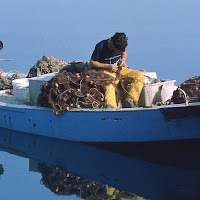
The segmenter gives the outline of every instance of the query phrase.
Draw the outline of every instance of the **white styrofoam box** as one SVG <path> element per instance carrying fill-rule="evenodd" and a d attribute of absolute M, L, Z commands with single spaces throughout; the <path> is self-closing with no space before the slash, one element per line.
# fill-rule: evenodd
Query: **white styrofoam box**
<path fill-rule="evenodd" d="M 156 104 L 156 102 L 161 102 L 161 86 L 174 86 L 175 80 L 170 80 L 166 81 L 162 81 L 157 83 L 148 84 L 144 84 L 143 89 L 140 96 L 139 102 L 139 106 L 146 107 L 153 105 L 151 104 Z"/>
<path fill-rule="evenodd" d="M 56 73 L 51 73 L 43 75 L 42 75 L 38 77 L 34 77 L 29 79 L 29 87 L 30 101 L 30 105 L 36 106 L 37 105 L 37 101 L 38 97 L 41 92 L 41 87 L 44 83 L 48 81 L 55 76 Z"/>
<path fill-rule="evenodd" d="M 150 79 L 157 79 L 157 75 L 156 72 L 141 72 L 144 76 L 144 84 L 150 83 Z"/>
<path fill-rule="evenodd" d="M 17 99 L 25 101 L 29 101 L 30 100 L 29 97 L 29 78 L 23 78 L 19 79 L 16 79 L 12 81 L 13 88 L 14 94 L 14 95 Z"/>
<path fill-rule="evenodd" d="M 163 87 L 162 85 L 161 92 L 161 102 L 164 104 L 169 100 L 172 98 L 173 94 L 174 91 L 177 90 L 178 87 L 177 86 L 165 85 Z"/>

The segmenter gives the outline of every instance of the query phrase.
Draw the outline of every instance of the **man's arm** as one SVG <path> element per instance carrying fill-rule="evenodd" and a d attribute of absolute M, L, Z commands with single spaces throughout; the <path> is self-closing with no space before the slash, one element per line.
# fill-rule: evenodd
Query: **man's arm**
<path fill-rule="evenodd" d="M 116 72 L 118 68 L 117 65 L 111 64 L 101 63 L 97 61 L 95 61 L 91 59 L 90 61 L 90 65 L 94 68 L 103 69 L 112 70 L 110 71 Z"/>
<path fill-rule="evenodd" d="M 122 54 L 122 56 L 121 61 L 125 62 L 127 58 L 127 52 L 125 50 Z"/>
<path fill-rule="evenodd" d="M 126 65 L 125 60 L 126 62 L 127 56 L 127 52 L 125 50 L 122 54 L 122 59 L 121 57 L 120 65 L 121 67 L 125 67 Z"/>

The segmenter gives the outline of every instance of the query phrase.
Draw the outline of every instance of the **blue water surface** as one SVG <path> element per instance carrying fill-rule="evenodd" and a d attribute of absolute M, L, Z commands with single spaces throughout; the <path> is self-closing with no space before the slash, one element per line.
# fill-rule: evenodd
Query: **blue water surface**
<path fill-rule="evenodd" d="M 192 144 L 183 142 L 178 144 L 169 143 L 165 144 L 154 144 L 151 146 L 141 145 L 122 146 L 117 148 L 111 145 L 108 146 L 109 148 L 61 140 L 18 132 L 5 129 L 0 129 L 0 162 L 3 167 L 4 171 L 0 176 L 0 195 L 1 199 L 69 199 L 71 200 L 80 198 L 93 200 L 98 199 L 127 199 L 142 200 L 142 198 L 154 200 L 169 200 L 173 199 L 180 200 L 196 200 L 200 199 L 199 184 L 200 177 L 199 146 L 196 142 Z M 159 147 L 159 151 L 155 150 Z"/>
<path fill-rule="evenodd" d="M 62 199 L 68 199 L 72 200 L 77 199 L 75 195 L 69 196 L 58 196 L 53 193 L 42 185 L 40 183 L 41 178 L 41 174 L 36 172 L 30 171 L 29 170 L 29 159 L 10 154 L 6 152 L 1 151 L 0 154 L 0 161 L 3 166 L 4 170 L 4 174 L 0 176 L 0 198 L 3 199 L 7 200 L 16 199 L 16 200 L 21 199 L 27 199 L 31 200 L 40 199 L 47 200 L 47 199 L 51 200 Z"/>
<path fill-rule="evenodd" d="M 125 32 L 129 38 L 127 50 L 128 54 L 127 65 L 132 69 L 145 69 L 149 71 L 157 72 L 158 78 L 175 79 L 178 84 L 194 76 L 199 74 L 200 59 L 199 55 L 200 47 L 200 28 L 199 24 L 200 14 L 199 10 L 200 0 L 170 0 L 166 1 L 154 0 L 127 0 L 123 1 L 117 0 L 103 0 L 99 1 L 89 0 L 36 0 L 32 1 L 22 0 L 8 0 L 0 2 L 0 41 L 4 42 L 4 47 L 0 52 L 0 59 L 9 58 L 13 61 L 0 61 L 0 67 L 6 72 L 15 70 L 26 74 L 37 60 L 41 59 L 43 55 L 51 56 L 64 61 L 82 60 L 85 62 L 89 60 L 97 42 L 110 37 L 116 32 Z M 191 147 L 181 152 L 155 152 L 149 155 L 149 150 L 137 155 L 126 155 L 108 150 L 75 143 L 59 141 L 41 137 L 30 137 L 23 134 L 0 129 L 0 162 L 3 166 L 4 172 L 0 177 L 0 199 L 12 200 L 27 199 L 31 200 L 78 199 L 77 195 L 57 195 L 41 183 L 42 176 L 40 172 L 30 171 L 30 159 L 54 168 L 59 165 L 65 170 L 90 180 L 114 187 L 121 191 L 126 191 L 146 199 L 159 200 L 163 199 L 188 200 L 200 200 L 199 186 L 200 170 L 198 159 L 199 155 L 198 151 L 188 152 Z"/>
<path fill-rule="evenodd" d="M 116 32 L 125 32 L 129 38 L 127 50 L 128 54 L 127 65 L 133 69 L 145 69 L 149 71 L 157 72 L 158 78 L 173 79 L 177 80 L 177 85 L 190 78 L 199 74 L 200 59 L 198 54 L 200 49 L 200 29 L 199 24 L 200 14 L 199 10 L 200 2 L 197 0 L 171 0 L 167 1 L 151 0 L 137 1 L 139 0 L 127 0 L 123 2 L 119 0 L 99 1 L 88 0 L 84 1 L 80 0 L 76 0 L 72 1 L 68 0 L 36 0 L 32 1 L 20 0 L 8 0 L 1 2 L 0 23 L 0 40 L 4 42 L 4 48 L 0 53 L 0 58 L 12 58 L 13 62 L 1 62 L 0 65 L 4 71 L 16 70 L 27 74 L 29 70 L 44 54 L 66 61 L 81 60 L 85 62 L 89 60 L 97 42 L 110 37 Z"/>

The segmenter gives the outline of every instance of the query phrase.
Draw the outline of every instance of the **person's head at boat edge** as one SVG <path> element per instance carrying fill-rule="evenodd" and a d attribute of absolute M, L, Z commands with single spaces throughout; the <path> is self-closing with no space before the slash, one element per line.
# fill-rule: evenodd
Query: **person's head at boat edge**
<path fill-rule="evenodd" d="M 0 42 L 0 50 L 2 50 L 3 46 L 3 42 L 1 40 Z"/>
<path fill-rule="evenodd" d="M 2 50 L 3 46 L 3 42 L 1 40 L 0 42 L 0 50 Z M 1 68 L 0 71 L 0 77 L 2 74 L 3 70 Z"/>

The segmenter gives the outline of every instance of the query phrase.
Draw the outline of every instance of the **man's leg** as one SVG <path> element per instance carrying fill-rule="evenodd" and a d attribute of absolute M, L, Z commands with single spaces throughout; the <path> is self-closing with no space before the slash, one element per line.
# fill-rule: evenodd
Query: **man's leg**
<path fill-rule="evenodd" d="M 116 98 L 115 89 L 114 85 L 112 84 L 109 85 L 104 87 L 105 95 L 105 102 L 107 106 L 111 108 L 114 107 L 112 108 L 117 108 Z"/>
<path fill-rule="evenodd" d="M 105 87 L 103 88 L 105 92 L 105 102 L 107 106 L 113 108 L 111 107 L 116 108 L 117 108 L 116 97 L 116 90 L 114 85 L 112 84 L 111 84 L 107 86 L 103 86 Z M 105 70 L 103 70 L 103 72 L 113 77 L 114 78 L 116 78 L 116 73 L 109 72 Z M 114 82 L 117 84 L 119 81 Z"/>
<path fill-rule="evenodd" d="M 136 105 L 134 106 L 138 106 L 138 102 L 144 83 L 144 78 L 143 74 L 139 71 L 138 70 L 134 70 L 126 68 L 123 68 L 121 71 L 121 78 L 125 80 L 125 81 L 128 80 L 128 85 L 129 83 L 128 89 L 129 87 L 128 91 L 129 95 L 127 94 L 125 101 L 129 102 L 130 101 L 134 101 L 132 102 Z"/>

